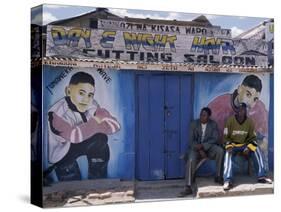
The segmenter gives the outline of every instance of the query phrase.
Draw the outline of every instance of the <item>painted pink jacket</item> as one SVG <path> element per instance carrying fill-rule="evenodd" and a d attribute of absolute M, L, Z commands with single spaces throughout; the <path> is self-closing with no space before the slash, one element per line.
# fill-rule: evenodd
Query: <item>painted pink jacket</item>
<path fill-rule="evenodd" d="M 209 103 L 208 107 L 211 109 L 212 113 L 212 119 L 216 121 L 218 125 L 220 137 L 220 141 L 222 142 L 224 128 L 227 118 L 235 114 L 235 107 L 233 103 L 233 95 L 231 94 L 225 94 L 217 97 Z M 255 125 L 255 129 L 258 135 L 265 137 L 269 136 L 268 135 L 268 113 L 263 102 L 259 100 L 258 100 L 252 108 L 248 110 L 248 117 L 250 117 L 253 121 Z"/>
<path fill-rule="evenodd" d="M 116 119 L 104 108 L 100 108 L 96 102 L 94 102 L 92 107 L 83 114 L 83 117 L 76 109 L 76 111 L 70 108 L 69 100 L 67 101 L 67 97 L 60 100 L 51 107 L 48 113 L 49 119 L 48 123 L 49 151 L 49 163 L 55 163 L 59 161 L 66 155 L 69 150 L 71 143 L 80 143 L 98 133 L 103 133 L 109 135 L 115 133 L 120 130 L 120 125 Z"/>

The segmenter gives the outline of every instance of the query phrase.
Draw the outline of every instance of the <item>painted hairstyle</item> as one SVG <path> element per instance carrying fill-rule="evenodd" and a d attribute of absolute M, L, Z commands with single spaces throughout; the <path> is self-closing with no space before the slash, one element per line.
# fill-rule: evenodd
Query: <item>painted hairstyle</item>
<path fill-rule="evenodd" d="M 245 77 L 242 83 L 242 85 L 252 88 L 254 88 L 257 92 L 261 92 L 262 88 L 262 82 L 260 78 L 255 75 L 249 75 Z"/>
<path fill-rule="evenodd" d="M 80 72 L 73 74 L 70 80 L 69 85 L 77 85 L 79 83 L 88 83 L 92 85 L 94 88 L 95 84 L 95 81 L 93 77 L 89 74 L 84 72 Z"/>

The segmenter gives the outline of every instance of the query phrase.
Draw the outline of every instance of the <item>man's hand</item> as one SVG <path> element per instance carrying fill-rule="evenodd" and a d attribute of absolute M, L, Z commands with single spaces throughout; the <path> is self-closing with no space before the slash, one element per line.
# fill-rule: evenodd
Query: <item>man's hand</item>
<path fill-rule="evenodd" d="M 197 151 L 202 150 L 203 150 L 203 145 L 201 144 L 197 144 L 196 143 L 195 148 Z"/>
<path fill-rule="evenodd" d="M 250 149 L 249 151 L 249 148 L 246 147 L 243 152 L 243 155 L 246 157 L 248 157 Z"/>
<path fill-rule="evenodd" d="M 226 143 L 225 150 L 226 148 L 226 152 L 231 153 L 233 148 L 233 144 L 232 146 L 231 142 L 227 141 Z"/>
<path fill-rule="evenodd" d="M 204 150 L 202 149 L 200 150 L 199 151 L 200 156 L 202 159 L 207 158 L 207 156 Z"/>
<path fill-rule="evenodd" d="M 231 153 L 233 148 L 234 147 L 230 146 L 226 148 L 226 151 L 230 153 Z"/>

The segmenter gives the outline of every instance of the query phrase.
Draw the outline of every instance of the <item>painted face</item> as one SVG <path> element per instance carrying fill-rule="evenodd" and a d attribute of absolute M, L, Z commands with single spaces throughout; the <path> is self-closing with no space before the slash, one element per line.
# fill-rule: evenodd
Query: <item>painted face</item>
<path fill-rule="evenodd" d="M 241 85 L 240 85 L 238 89 L 238 99 L 239 103 L 245 103 L 249 108 L 253 107 L 259 98 L 260 94 L 260 92 L 257 92 L 255 88 L 251 88 L 247 86 Z"/>
<path fill-rule="evenodd" d="M 209 118 L 209 116 L 207 112 L 205 111 L 201 111 L 200 116 L 200 122 L 204 124 L 208 122 Z"/>
<path fill-rule="evenodd" d="M 75 85 L 69 85 L 66 89 L 66 95 L 69 96 L 72 102 L 77 108 L 79 112 L 85 112 L 91 105 L 93 101 L 95 89 L 91 84 L 87 83 L 79 83 Z"/>

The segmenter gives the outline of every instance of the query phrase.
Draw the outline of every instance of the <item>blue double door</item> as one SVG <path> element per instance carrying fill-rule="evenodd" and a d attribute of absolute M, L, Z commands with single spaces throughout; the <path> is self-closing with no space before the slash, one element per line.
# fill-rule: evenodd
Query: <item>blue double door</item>
<path fill-rule="evenodd" d="M 192 79 L 190 75 L 178 74 L 144 74 L 137 76 L 137 118 L 136 141 L 136 178 L 139 180 L 157 180 L 181 178 L 184 177 L 185 170 L 183 160 L 180 159 L 181 154 L 184 153 L 187 147 L 189 135 L 189 127 L 192 116 L 192 97 L 191 93 L 192 85 Z"/>

